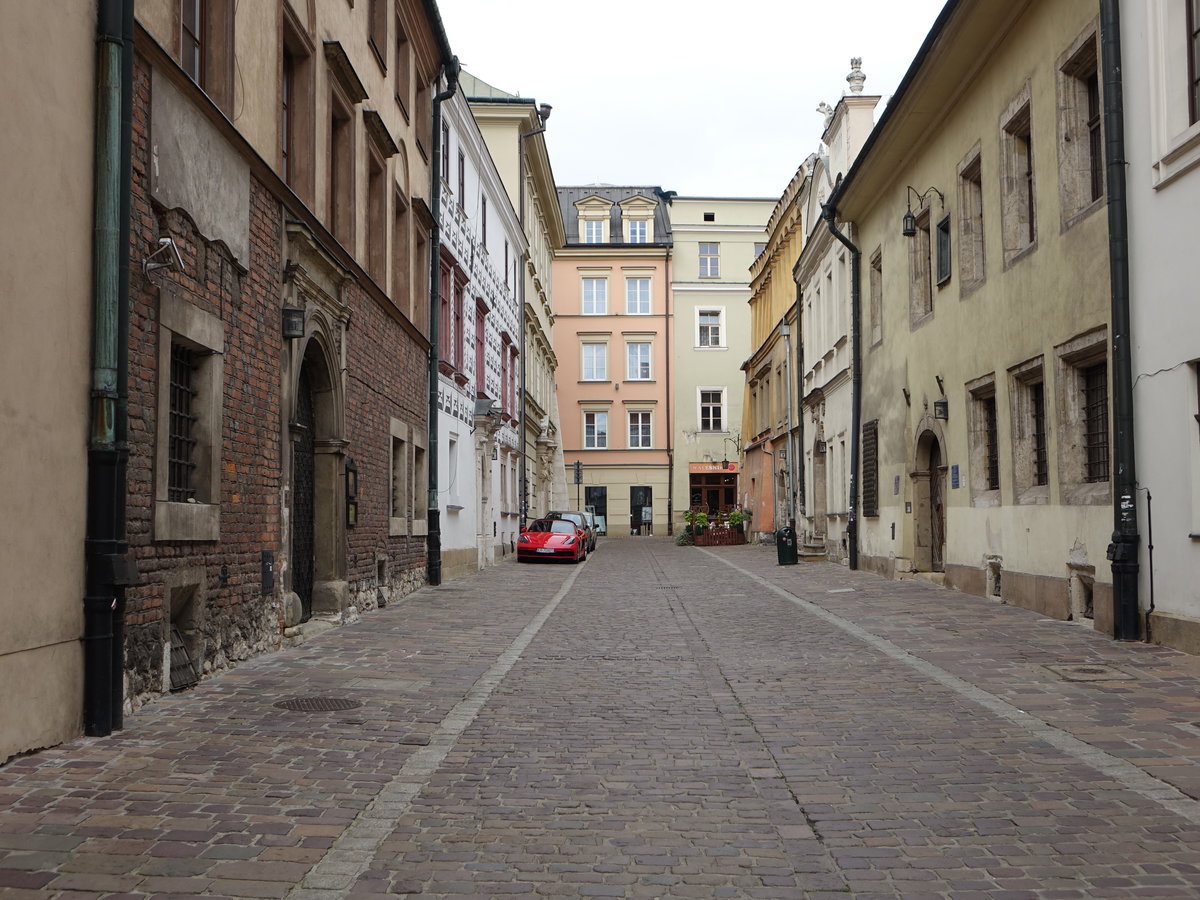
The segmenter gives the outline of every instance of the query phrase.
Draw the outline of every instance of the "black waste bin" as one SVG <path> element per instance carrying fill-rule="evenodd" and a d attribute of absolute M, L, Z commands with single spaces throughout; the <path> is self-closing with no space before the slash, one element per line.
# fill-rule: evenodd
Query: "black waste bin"
<path fill-rule="evenodd" d="M 779 565 L 796 565 L 798 559 L 796 534 L 795 529 L 789 526 L 776 530 L 775 540 Z"/>

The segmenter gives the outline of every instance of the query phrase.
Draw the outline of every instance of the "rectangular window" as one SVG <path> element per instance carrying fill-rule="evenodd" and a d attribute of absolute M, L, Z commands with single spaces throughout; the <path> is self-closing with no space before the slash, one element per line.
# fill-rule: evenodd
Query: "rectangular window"
<path fill-rule="evenodd" d="M 1045 400 L 1044 382 L 1038 381 L 1029 384 L 1027 388 L 1030 403 L 1033 475 L 1033 484 L 1040 486 L 1048 485 L 1048 465 Z"/>
<path fill-rule="evenodd" d="M 582 278 L 582 315 L 607 315 L 607 278 Z"/>
<path fill-rule="evenodd" d="M 481 242 L 483 251 L 486 253 L 488 240 L 488 206 L 486 196 L 480 197 L 481 207 Z"/>
<path fill-rule="evenodd" d="M 584 446 L 588 449 L 602 449 L 607 448 L 607 424 L 608 414 L 604 412 L 585 412 L 584 417 Z"/>
<path fill-rule="evenodd" d="M 352 249 L 354 244 L 355 196 L 354 173 L 354 139 L 353 116 L 348 103 L 334 92 L 331 102 L 329 174 L 329 212 L 327 219 L 332 225 L 332 230 L 343 246 Z"/>
<path fill-rule="evenodd" d="M 629 227 L 629 243 L 646 243 L 648 233 L 647 222 L 643 220 L 635 220 L 628 223 Z"/>
<path fill-rule="evenodd" d="M 996 400 L 994 394 L 981 400 L 984 427 L 986 483 L 989 490 L 998 490 L 1000 486 L 997 417 Z"/>
<path fill-rule="evenodd" d="M 1009 370 L 1009 394 L 1012 447 L 1012 476 L 1015 499 L 1018 504 L 1043 504 L 1049 502 L 1049 469 L 1044 361 L 1040 356 Z M 985 419 L 981 416 L 978 404 L 972 404 L 976 414 L 972 426 L 976 436 L 971 462 L 973 474 L 986 471 L 986 456 L 980 452 L 982 442 L 979 432 L 987 428 Z M 990 383 L 976 390 L 979 396 L 996 395 Z M 982 474 L 972 475 L 977 491 L 984 491 Z"/>
<path fill-rule="evenodd" d="M 723 390 L 701 390 L 700 395 L 700 431 L 724 431 L 724 403 Z"/>
<path fill-rule="evenodd" d="M 951 276 L 951 227 L 949 214 L 938 222 L 936 228 L 936 281 L 939 286 L 947 282 Z"/>
<path fill-rule="evenodd" d="M 285 45 L 283 52 L 281 88 L 280 95 L 280 128 L 281 174 L 284 181 L 290 186 L 293 182 L 292 169 L 294 150 L 294 127 L 292 106 L 295 89 L 295 57 Z"/>
<path fill-rule="evenodd" d="M 1105 186 L 1101 99 L 1098 71 L 1097 35 L 1092 29 L 1060 59 L 1057 81 L 1060 138 L 1058 142 L 1060 199 L 1064 226 L 1072 224 L 1075 217 L 1090 209 L 1103 197 Z"/>
<path fill-rule="evenodd" d="M 870 342 L 871 346 L 878 345 L 882 340 L 882 259 L 881 248 L 877 248 L 870 261 L 869 282 L 869 316 Z"/>
<path fill-rule="evenodd" d="M 169 419 L 168 434 L 168 500 L 174 502 L 184 502 L 195 499 L 193 475 L 196 465 L 193 458 L 196 441 L 193 432 L 197 419 L 192 407 L 197 394 L 195 383 L 196 371 L 195 351 L 179 343 L 171 342 Z"/>
<path fill-rule="evenodd" d="M 589 220 L 584 222 L 585 228 L 584 242 L 590 244 L 603 243 L 603 223 L 595 220 Z"/>
<path fill-rule="evenodd" d="M 204 68 L 205 6 L 204 0 L 183 0 L 181 10 L 181 65 L 187 75 L 199 85 L 204 86 Z"/>
<path fill-rule="evenodd" d="M 477 301 L 475 315 L 475 387 L 477 397 L 486 394 L 486 356 L 487 334 L 486 327 L 487 309 L 481 301 Z"/>
<path fill-rule="evenodd" d="M 405 441 L 400 437 L 393 435 L 391 453 L 391 502 L 390 519 L 406 519 L 408 515 L 408 471 L 405 448 Z"/>
<path fill-rule="evenodd" d="M 368 184 L 367 205 L 367 268 L 373 280 L 380 285 L 384 285 L 386 281 L 387 231 L 386 202 L 387 192 L 384 186 L 386 170 L 384 162 L 377 153 L 372 150 L 367 153 Z"/>
<path fill-rule="evenodd" d="M 928 317 L 933 311 L 931 272 L 931 255 L 930 212 L 927 208 L 916 215 L 916 233 L 909 239 L 910 245 L 910 323 L 915 324 Z"/>
<path fill-rule="evenodd" d="M 650 279 L 642 277 L 626 278 L 626 313 L 632 315 L 647 315 L 651 313 L 650 288 Z"/>
<path fill-rule="evenodd" d="M 466 160 L 465 153 L 460 149 L 458 154 L 457 189 L 457 199 L 460 210 L 464 210 L 466 205 L 465 198 L 466 172 Z"/>
<path fill-rule="evenodd" d="M 627 344 L 627 380 L 651 380 L 651 344 L 642 342 Z"/>
<path fill-rule="evenodd" d="M 722 314 L 720 310 L 698 310 L 698 333 L 697 346 L 712 348 L 721 347 L 722 334 L 721 323 Z"/>
<path fill-rule="evenodd" d="M 409 256 L 412 252 L 408 222 L 408 209 L 406 205 L 404 193 L 397 185 L 393 193 L 392 263 L 391 284 L 391 294 L 393 301 L 399 309 L 406 312 L 410 311 L 411 272 L 415 261 Z M 413 319 L 414 323 L 420 325 L 417 319 Z"/>
<path fill-rule="evenodd" d="M 973 289 L 985 281 L 982 174 L 980 153 L 976 151 L 973 156 L 962 164 L 959 171 L 960 231 L 959 263 L 963 290 Z"/>
<path fill-rule="evenodd" d="M 1083 397 L 1083 414 L 1086 455 L 1084 481 L 1089 482 L 1107 482 L 1110 476 L 1109 455 L 1109 427 L 1108 404 L 1107 362 L 1100 362 L 1081 369 Z"/>
<path fill-rule="evenodd" d="M 368 13 L 369 23 L 369 42 L 379 65 L 386 73 L 387 23 L 387 5 L 386 0 L 370 0 Z"/>
<path fill-rule="evenodd" d="M 395 63 L 395 98 L 406 118 L 411 101 L 412 77 L 411 48 L 400 17 L 398 14 L 395 23 L 395 46 L 396 50 Z M 399 14 L 399 5 L 396 10 Z"/>
<path fill-rule="evenodd" d="M 862 509 L 864 517 L 875 517 L 879 515 L 878 480 L 878 420 L 874 420 L 863 425 L 862 438 Z"/>
<path fill-rule="evenodd" d="M 701 242 L 699 246 L 699 278 L 718 278 L 720 273 L 719 243 L 707 243 Z"/>
<path fill-rule="evenodd" d="M 440 266 L 439 289 L 438 301 L 439 305 L 439 360 L 445 364 L 445 371 L 449 374 L 449 365 L 452 358 L 450 316 L 453 291 L 452 273 L 449 265 L 444 262 Z"/>
<path fill-rule="evenodd" d="M 444 121 L 441 124 L 441 179 L 448 186 L 450 179 L 450 130 L 448 122 Z"/>
<path fill-rule="evenodd" d="M 311 206 L 315 206 L 314 190 L 315 186 L 314 119 L 315 114 L 314 89 L 315 66 L 313 62 L 312 45 L 304 29 L 289 9 L 285 8 L 283 15 L 282 67 L 280 93 L 280 174 L 291 189 Z"/>
<path fill-rule="evenodd" d="M 651 412 L 644 412 L 632 412 L 628 413 L 629 423 L 629 448 L 652 448 L 651 423 Z"/>
<path fill-rule="evenodd" d="M 453 296 L 453 319 L 452 323 L 453 331 L 452 337 L 453 343 L 453 362 L 455 370 L 459 372 L 463 372 L 465 339 L 464 328 L 465 283 L 456 277 Z"/>
<path fill-rule="evenodd" d="M 582 381 L 607 381 L 606 363 L 607 359 L 607 343 L 583 343 L 582 348 Z"/>
<path fill-rule="evenodd" d="M 1006 263 L 1012 262 L 1017 255 L 1033 245 L 1036 239 L 1036 204 L 1030 103 L 1026 101 L 1003 125 L 1001 137 L 1003 160 L 1001 206 L 1005 257 Z"/>

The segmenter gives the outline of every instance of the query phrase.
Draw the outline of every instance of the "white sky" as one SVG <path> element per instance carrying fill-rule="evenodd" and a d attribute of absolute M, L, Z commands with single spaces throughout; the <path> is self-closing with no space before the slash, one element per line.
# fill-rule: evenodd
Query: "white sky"
<path fill-rule="evenodd" d="M 557 184 L 655 184 L 683 195 L 778 197 L 803 159 L 817 148 L 824 119 L 815 109 L 822 100 L 832 105 L 846 90 L 851 56 L 863 58 L 864 92 L 884 95 L 877 116 L 902 78 L 945 0 L 858 0 L 840 3 L 805 0 L 747 0 L 725 4 L 704 0 L 606 0 L 597 4 L 572 0 L 438 0 L 449 43 L 467 71 L 500 89 L 554 105 L 546 137 Z"/>

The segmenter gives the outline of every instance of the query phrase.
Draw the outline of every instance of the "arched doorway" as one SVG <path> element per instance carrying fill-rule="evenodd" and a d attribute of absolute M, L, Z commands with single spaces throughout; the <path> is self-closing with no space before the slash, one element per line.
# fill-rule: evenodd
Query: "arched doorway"
<path fill-rule="evenodd" d="M 946 537 L 945 490 L 946 466 L 943 462 L 940 439 L 933 431 L 925 430 L 918 438 L 913 476 L 914 500 L 913 510 L 914 544 L 913 564 L 917 571 L 943 572 Z"/>
<path fill-rule="evenodd" d="M 323 342 L 315 337 L 309 337 L 295 385 L 293 415 L 289 423 L 291 436 L 290 533 L 289 553 L 292 591 L 299 602 L 302 622 L 317 614 L 342 612 L 348 597 L 345 558 L 344 484 L 345 443 L 341 436 L 337 383 L 332 377 Z"/>

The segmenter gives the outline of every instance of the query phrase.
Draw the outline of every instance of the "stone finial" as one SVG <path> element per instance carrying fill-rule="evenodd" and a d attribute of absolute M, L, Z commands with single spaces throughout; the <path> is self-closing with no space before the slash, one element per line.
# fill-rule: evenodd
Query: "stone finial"
<path fill-rule="evenodd" d="M 824 127 L 827 128 L 831 122 L 834 114 L 834 108 L 825 102 L 821 102 L 815 110 L 824 116 Z"/>
<path fill-rule="evenodd" d="M 861 70 L 862 60 L 859 56 L 851 59 L 851 67 L 852 71 L 847 75 L 846 79 L 850 86 L 850 92 L 857 94 L 863 92 L 863 87 L 866 77 Z"/>

